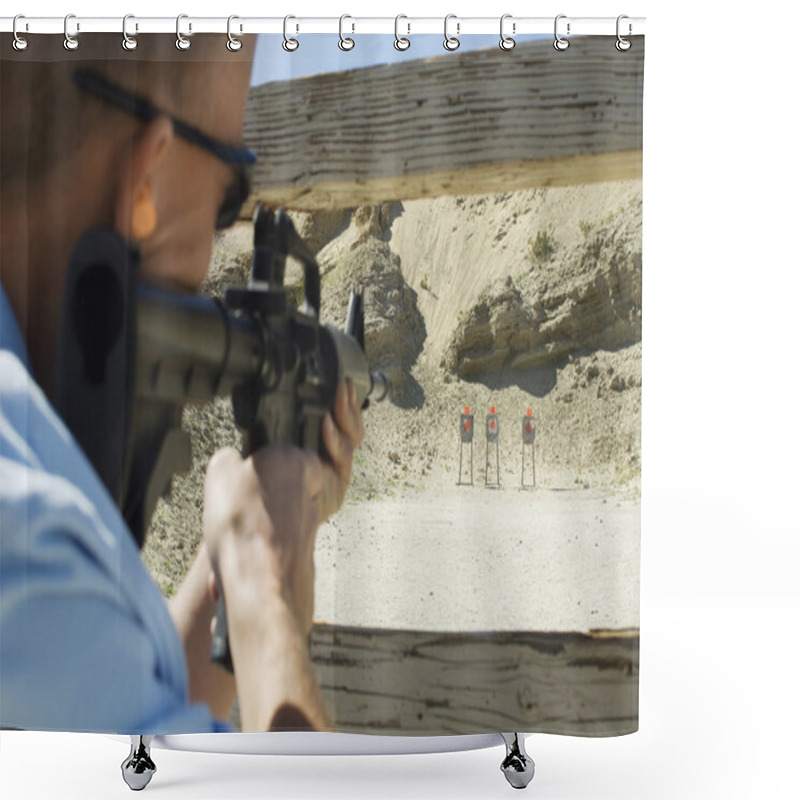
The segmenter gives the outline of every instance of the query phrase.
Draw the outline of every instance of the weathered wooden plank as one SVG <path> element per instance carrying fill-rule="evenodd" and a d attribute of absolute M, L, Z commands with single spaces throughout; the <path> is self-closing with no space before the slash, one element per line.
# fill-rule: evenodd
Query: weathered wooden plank
<path fill-rule="evenodd" d="M 312 658 L 338 729 L 354 732 L 401 731 L 409 735 L 447 734 L 515 730 L 573 734 L 594 736 L 632 732 L 638 728 L 638 631 L 605 632 L 596 634 L 519 632 L 449 633 L 351 628 L 320 625 L 312 632 Z"/>
<path fill-rule="evenodd" d="M 502 192 L 547 185 L 561 185 L 641 177 L 643 37 L 634 37 L 634 46 L 624 54 L 617 51 L 608 37 L 586 37 L 574 40 L 567 52 L 557 53 L 549 40 L 518 45 L 510 52 L 493 49 L 268 84 L 252 89 L 245 122 L 245 139 L 258 153 L 253 200 L 308 211 L 441 195 Z"/>
<path fill-rule="evenodd" d="M 583 633 L 528 632 L 448 633 L 316 625 L 311 636 L 312 659 L 337 730 L 354 733 L 402 732 L 407 735 L 439 735 L 507 731 L 543 732 L 593 736 L 612 735 L 633 732 L 638 728 L 638 630 Z M 238 708 L 231 719 L 237 726 Z"/>

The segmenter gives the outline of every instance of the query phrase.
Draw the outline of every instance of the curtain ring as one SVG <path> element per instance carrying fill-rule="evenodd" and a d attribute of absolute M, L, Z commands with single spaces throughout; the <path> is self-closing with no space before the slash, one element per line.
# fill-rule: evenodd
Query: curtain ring
<path fill-rule="evenodd" d="M 460 45 L 460 42 L 458 38 L 449 36 L 448 31 L 448 23 L 451 18 L 456 18 L 456 14 L 449 14 L 445 17 L 444 28 L 444 48 L 450 51 L 454 51 L 458 49 Z M 457 23 L 457 34 L 459 31 L 461 25 Z"/>
<path fill-rule="evenodd" d="M 123 37 L 121 45 L 126 51 L 132 51 L 138 46 L 138 42 L 134 35 L 133 37 L 127 33 L 127 23 L 129 19 L 135 19 L 134 15 L 128 14 L 123 17 L 122 28 L 122 35 Z M 134 27 L 138 32 L 138 22 Z"/>
<path fill-rule="evenodd" d="M 558 24 L 560 19 L 567 19 L 566 15 L 560 14 L 555 17 L 554 30 L 555 39 L 554 40 L 554 48 L 559 51 L 565 51 L 569 46 L 569 41 L 558 33 Z M 567 33 L 569 36 L 570 30 L 570 24 L 568 21 L 567 26 Z"/>
<path fill-rule="evenodd" d="M 339 26 L 339 37 L 340 37 L 338 45 L 341 50 L 345 51 L 349 51 L 353 49 L 355 45 L 354 39 L 348 37 L 344 37 L 343 32 L 343 24 L 345 19 L 353 19 L 350 15 L 345 14 L 340 17 Z"/>
<path fill-rule="evenodd" d="M 404 51 L 408 49 L 411 43 L 409 38 L 404 37 L 399 36 L 399 23 L 400 19 L 407 19 L 407 15 L 398 15 L 395 20 L 395 38 L 394 47 L 399 51 Z M 409 33 L 410 31 L 410 24 L 409 27 Z"/>
<path fill-rule="evenodd" d="M 513 16 L 510 14 L 505 14 L 501 17 L 500 24 L 500 41 L 499 46 L 503 51 L 508 51 L 514 48 L 516 43 L 512 37 L 504 35 L 504 24 L 505 20 Z M 515 22 L 512 26 L 512 32 L 515 32 Z"/>
<path fill-rule="evenodd" d="M 283 33 L 284 40 L 282 44 L 283 49 L 289 52 L 293 52 L 299 48 L 299 41 L 295 38 L 288 37 L 288 21 L 291 19 L 296 19 L 296 17 L 292 15 L 288 15 L 284 18 Z"/>
<path fill-rule="evenodd" d="M 632 44 L 629 39 L 622 37 L 620 30 L 620 24 L 623 19 L 630 19 L 625 15 L 620 15 L 617 19 L 616 31 L 617 39 L 615 46 L 619 51 L 623 52 L 629 50 Z M 629 35 L 630 35 L 632 28 L 631 24 L 629 22 Z"/>
<path fill-rule="evenodd" d="M 24 38 L 19 35 L 17 28 L 18 20 L 27 18 L 23 15 L 19 14 L 14 17 L 13 22 L 13 46 L 15 50 L 20 51 L 27 49 L 29 42 Z M 26 22 L 25 27 L 27 32 L 28 26 Z"/>
<path fill-rule="evenodd" d="M 233 36 L 231 29 L 232 20 L 240 18 L 234 14 L 228 17 L 227 32 L 228 40 L 226 44 L 228 50 L 232 52 L 238 52 L 243 47 L 243 42 L 239 39 Z"/>
<path fill-rule="evenodd" d="M 69 35 L 68 26 L 69 20 L 76 18 L 76 14 L 66 14 L 64 21 L 64 40 L 63 44 L 64 48 L 70 51 L 73 51 L 77 49 L 79 45 L 78 39 L 70 34 Z M 76 23 L 76 30 L 79 31 L 79 24 Z"/>
<path fill-rule="evenodd" d="M 185 35 L 181 33 L 180 26 L 181 20 L 188 18 L 188 14 L 179 14 L 176 20 L 176 48 L 182 51 L 186 50 L 191 46 L 191 42 Z M 191 22 L 188 27 L 191 34 Z"/>

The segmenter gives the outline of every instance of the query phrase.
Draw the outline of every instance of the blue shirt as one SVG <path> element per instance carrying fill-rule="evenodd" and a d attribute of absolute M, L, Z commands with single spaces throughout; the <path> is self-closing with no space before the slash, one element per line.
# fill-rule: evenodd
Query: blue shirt
<path fill-rule="evenodd" d="M 0 285 L 0 726 L 47 731 L 109 732 L 126 734 L 189 733 L 232 731 L 228 724 L 214 719 L 206 704 L 189 704 L 187 670 L 183 648 L 165 602 L 145 568 L 136 545 L 119 512 L 90 463 L 31 375 L 25 345 L 8 299 Z"/>

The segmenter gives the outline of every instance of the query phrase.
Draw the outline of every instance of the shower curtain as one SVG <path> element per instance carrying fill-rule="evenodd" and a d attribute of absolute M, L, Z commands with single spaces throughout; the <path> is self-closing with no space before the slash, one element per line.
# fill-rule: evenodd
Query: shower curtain
<path fill-rule="evenodd" d="M 301 35 L 288 17 L 282 34 L 232 37 L 177 30 L 179 35 L 118 35 L 30 36 L 24 49 L 0 40 L 2 95 L 0 463 L 0 726 L 24 729 L 156 733 L 320 728 L 350 733 L 418 736 L 516 730 L 590 736 L 621 735 L 638 728 L 641 361 L 643 37 L 576 36 L 498 35 L 458 36 L 453 19 L 444 34 L 360 34 L 343 20 L 338 34 Z M 251 612 L 269 634 L 285 614 L 299 653 L 263 649 L 254 664 L 233 619 L 226 642 L 223 607 L 242 592 L 229 577 L 248 572 L 247 557 L 224 571 L 209 550 L 204 498 L 241 488 L 211 456 L 228 447 L 253 460 L 265 445 L 285 459 L 260 490 L 286 486 L 295 454 L 276 441 L 314 449 L 324 476 L 334 469 L 322 414 L 330 407 L 340 433 L 349 429 L 335 388 L 348 375 L 362 407 L 363 439 L 343 461 L 347 493 L 298 546 L 294 520 L 261 519 L 292 541 L 270 551 L 297 560 L 291 601 Z M 253 696 L 299 662 L 295 680 L 325 714 L 322 727 L 288 686 L 283 709 L 260 717 Z M 234 673 L 208 661 L 209 602 Z M 239 697 L 221 705 L 200 684 L 219 680 Z M 136 175 L 137 158 L 153 160 L 132 189 L 120 176 Z"/>

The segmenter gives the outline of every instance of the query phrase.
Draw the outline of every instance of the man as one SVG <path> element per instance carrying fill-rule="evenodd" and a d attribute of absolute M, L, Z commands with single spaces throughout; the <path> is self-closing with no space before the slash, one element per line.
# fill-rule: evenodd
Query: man
<path fill-rule="evenodd" d="M 331 463 L 291 446 L 268 446 L 244 460 L 232 449 L 216 453 L 206 473 L 203 544 L 169 610 L 142 564 L 135 542 L 95 472 L 53 409 L 56 343 L 66 269 L 75 243 L 89 229 L 104 225 L 141 248 L 141 278 L 176 291 L 197 292 L 207 270 L 216 222 L 236 182 L 235 160 L 223 154 L 239 152 L 254 40 L 241 53 L 228 53 L 222 36 L 196 36 L 187 52 L 176 51 L 173 36 L 144 36 L 135 52 L 123 52 L 117 36 L 86 34 L 77 53 L 66 53 L 58 37 L 41 37 L 24 53 L 0 52 L 0 284 L 0 601 L 0 726 L 50 730 L 114 731 L 134 734 L 223 730 L 237 693 L 243 731 L 330 726 L 309 659 L 307 639 L 312 623 L 315 537 L 318 524 L 341 505 L 350 476 L 353 450 L 363 438 L 362 417 L 351 386 L 341 385 L 322 432 Z M 235 679 L 208 660 L 219 581 L 224 590 Z M 122 93 L 140 95 L 162 112 L 143 119 L 75 82 L 78 71 L 89 71 Z M 186 128 L 202 132 L 193 141 Z"/>

